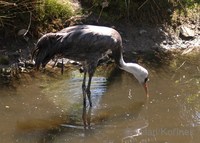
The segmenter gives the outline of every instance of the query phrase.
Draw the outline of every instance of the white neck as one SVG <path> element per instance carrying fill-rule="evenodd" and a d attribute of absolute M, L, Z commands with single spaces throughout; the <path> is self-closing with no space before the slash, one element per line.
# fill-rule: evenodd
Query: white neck
<path fill-rule="evenodd" d="M 142 82 L 144 82 L 144 80 L 148 75 L 148 71 L 143 67 L 136 63 L 126 63 L 123 58 L 122 54 L 121 53 L 120 64 L 120 68 L 134 75 L 137 80 L 141 83 Z"/>

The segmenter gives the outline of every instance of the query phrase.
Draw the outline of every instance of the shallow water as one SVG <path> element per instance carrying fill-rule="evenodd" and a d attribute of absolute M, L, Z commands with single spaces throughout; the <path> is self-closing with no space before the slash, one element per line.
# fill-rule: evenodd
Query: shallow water
<path fill-rule="evenodd" d="M 55 78 L 46 77 L 42 72 L 40 76 L 45 78 L 36 79 L 25 82 L 16 88 L 1 88 L 0 103 L 0 143 L 11 143 L 15 142 L 24 143 L 73 143 L 82 142 L 93 143 L 93 142 L 106 143 L 175 143 L 179 142 L 184 143 L 198 143 L 200 139 L 200 60 L 200 55 L 193 58 L 187 58 L 174 60 L 170 66 L 154 67 L 148 66 L 150 74 L 149 89 L 150 95 L 149 99 L 146 98 L 143 89 L 132 76 L 127 73 L 117 70 L 108 78 L 104 77 L 104 73 L 97 74 L 93 79 L 91 88 L 93 107 L 84 109 L 82 107 L 82 92 L 81 88 L 82 80 L 82 76 L 77 69 L 66 75 L 66 78 L 61 77 Z M 82 115 L 87 126 L 84 128 Z"/>

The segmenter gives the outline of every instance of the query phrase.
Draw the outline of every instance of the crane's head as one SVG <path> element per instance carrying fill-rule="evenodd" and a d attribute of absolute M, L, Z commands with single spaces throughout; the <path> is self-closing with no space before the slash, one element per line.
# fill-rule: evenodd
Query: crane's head
<path fill-rule="evenodd" d="M 144 87 L 146 95 L 148 96 L 146 97 L 150 96 L 148 94 L 148 90 L 147 81 L 149 80 L 148 75 L 149 77 L 148 71 L 143 67 L 137 64 L 134 64 L 134 67 L 132 67 L 132 72 L 131 72 L 143 87 Z"/>
<path fill-rule="evenodd" d="M 143 67 L 138 64 L 134 63 L 126 63 L 122 61 L 121 63 L 121 67 L 119 68 L 123 69 L 128 72 L 134 75 L 135 77 L 144 88 L 145 90 L 146 95 L 149 96 L 148 93 L 148 88 L 147 84 L 148 78 L 149 75 L 147 70 Z"/>
<path fill-rule="evenodd" d="M 143 86 L 147 97 L 149 96 L 147 82 L 149 80 L 148 75 L 148 71 L 144 68 L 142 72 L 141 70 L 141 73 L 136 77 L 140 84 Z"/>

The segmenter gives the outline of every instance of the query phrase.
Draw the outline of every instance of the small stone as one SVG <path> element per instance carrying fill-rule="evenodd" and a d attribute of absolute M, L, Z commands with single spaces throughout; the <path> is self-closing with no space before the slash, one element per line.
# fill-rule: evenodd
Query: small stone
<path fill-rule="evenodd" d="M 18 61 L 18 66 L 23 67 L 25 67 L 25 63 L 20 61 L 19 63 Z"/>
<path fill-rule="evenodd" d="M 168 42 L 169 45 L 173 45 L 173 42 L 171 41 Z"/>
<path fill-rule="evenodd" d="M 102 3 L 102 8 L 108 7 L 109 6 L 109 2 L 106 0 L 103 2 Z"/>
<path fill-rule="evenodd" d="M 8 109 L 11 107 L 7 105 L 6 104 L 5 108 Z"/>
<path fill-rule="evenodd" d="M 147 33 L 147 31 L 143 29 L 139 31 L 139 34 L 142 35 L 142 34 Z"/>
<path fill-rule="evenodd" d="M 165 39 L 163 42 L 164 45 L 167 45 L 167 41 Z"/>
<path fill-rule="evenodd" d="M 188 27 L 184 25 L 183 24 L 180 28 L 180 38 L 185 39 L 183 40 L 187 40 L 188 38 L 188 40 L 194 38 L 195 34 L 195 32 L 191 29 Z"/>
<path fill-rule="evenodd" d="M 18 31 L 17 35 L 20 36 L 24 36 L 22 35 L 26 34 L 27 30 L 26 29 L 22 29 Z"/>

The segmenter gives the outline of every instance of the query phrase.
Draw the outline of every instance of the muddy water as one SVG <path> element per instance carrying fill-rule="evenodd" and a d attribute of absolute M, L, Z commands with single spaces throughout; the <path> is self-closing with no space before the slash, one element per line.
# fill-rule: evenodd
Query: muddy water
<path fill-rule="evenodd" d="M 81 91 L 82 76 L 76 69 L 63 77 L 51 77 L 41 74 L 39 79 L 32 79 L 22 83 L 19 87 L 15 88 L 9 87 L 2 87 L 0 94 L 0 143 L 11 143 L 15 142 L 24 143 L 73 143 L 82 142 L 93 143 L 93 142 L 106 143 L 175 143 L 179 142 L 184 143 L 198 143 L 200 139 L 200 62 L 200 55 L 193 58 L 187 58 L 174 60 L 170 66 L 155 67 L 147 66 L 150 72 L 149 91 L 151 96 L 147 99 L 142 88 L 132 76 L 124 72 L 116 71 L 107 79 L 104 72 L 97 74 L 93 79 L 91 88 L 93 107 L 84 109 L 82 107 L 82 89 Z M 84 127 L 83 119 L 87 126 Z"/>

